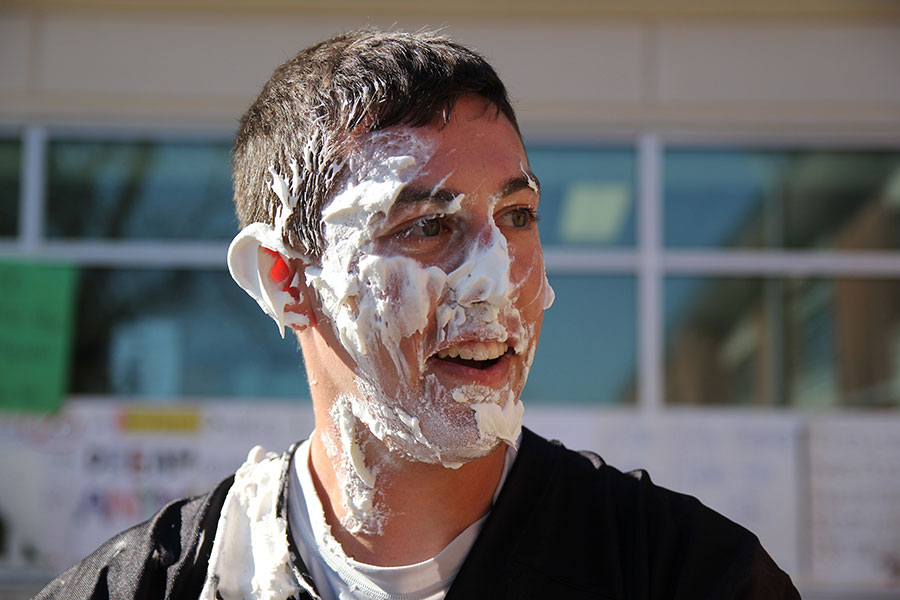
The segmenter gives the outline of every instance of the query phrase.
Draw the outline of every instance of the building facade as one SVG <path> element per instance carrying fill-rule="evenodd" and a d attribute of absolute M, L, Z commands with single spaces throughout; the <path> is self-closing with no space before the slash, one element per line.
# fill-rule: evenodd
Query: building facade
<path fill-rule="evenodd" d="M 549 311 L 526 398 L 526 424 L 576 447 L 589 447 L 620 468 L 648 468 L 656 481 L 689 493 L 751 528 L 809 598 L 891 597 L 900 590 L 900 286 L 900 7 L 886 1 L 762 2 L 740 7 L 714 1 L 576 2 L 459 2 L 438 7 L 397 0 L 373 6 L 361 1 L 153 2 L 147 0 L 37 0 L 0 6 L 0 270 L 3 274 L 0 442 L 0 473 L 22 485 L 0 491 L 0 585 L 29 591 L 115 531 L 139 519 L 169 498 L 200 490 L 235 467 L 252 444 L 283 446 L 312 427 L 301 358 L 228 277 L 223 254 L 237 227 L 230 206 L 229 144 L 238 118 L 273 69 L 297 50 L 332 34 L 369 24 L 406 29 L 437 28 L 484 53 L 510 88 L 534 170 L 542 181 L 542 239 L 557 304 Z"/>

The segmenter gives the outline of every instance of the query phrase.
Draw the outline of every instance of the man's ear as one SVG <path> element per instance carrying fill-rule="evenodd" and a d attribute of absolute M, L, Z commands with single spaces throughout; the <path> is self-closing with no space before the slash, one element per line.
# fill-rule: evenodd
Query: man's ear
<path fill-rule="evenodd" d="M 298 332 L 314 324 L 305 278 L 305 266 L 310 263 L 305 256 L 284 247 L 280 239 L 272 235 L 272 229 L 262 223 L 255 223 L 243 229 L 232 242 L 228 252 L 228 266 L 233 279 L 245 290 L 276 323 L 283 338 L 284 326 L 290 327 Z"/>

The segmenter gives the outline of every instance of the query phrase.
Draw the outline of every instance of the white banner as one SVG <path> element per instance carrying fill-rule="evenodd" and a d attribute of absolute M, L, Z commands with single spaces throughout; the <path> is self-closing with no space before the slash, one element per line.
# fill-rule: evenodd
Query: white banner
<path fill-rule="evenodd" d="M 307 437 L 313 428 L 312 412 L 307 400 L 294 405 L 283 403 L 214 403 L 192 406 L 131 405 L 81 401 L 69 403 L 58 416 L 48 419 L 25 417 L 4 418 L 0 423 L 0 511 L 6 530 L 3 557 L 0 568 L 58 572 L 85 556 L 111 536 L 149 517 L 169 501 L 206 492 L 238 467 L 255 444 L 274 451 L 284 451 L 293 441 Z"/>

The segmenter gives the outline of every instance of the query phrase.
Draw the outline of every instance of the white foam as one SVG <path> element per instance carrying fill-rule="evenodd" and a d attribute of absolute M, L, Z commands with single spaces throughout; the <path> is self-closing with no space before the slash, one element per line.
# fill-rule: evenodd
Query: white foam
<path fill-rule="evenodd" d="M 219 519 L 208 566 L 207 577 L 199 598 L 203 600 L 240 600 L 251 597 L 266 600 L 286 600 L 298 592 L 297 582 L 290 567 L 290 555 L 287 538 L 287 520 L 277 515 L 277 509 L 284 459 L 257 446 L 251 450 L 246 461 L 236 473 L 234 482 L 226 497 Z"/>

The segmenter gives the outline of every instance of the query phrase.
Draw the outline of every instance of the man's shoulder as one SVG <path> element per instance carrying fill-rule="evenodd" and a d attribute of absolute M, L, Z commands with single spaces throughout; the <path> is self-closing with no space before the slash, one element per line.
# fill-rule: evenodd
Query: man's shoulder
<path fill-rule="evenodd" d="M 640 469 L 624 472 L 609 464 L 594 451 L 568 449 L 559 441 L 546 439 L 527 430 L 523 438 L 522 470 L 542 469 L 549 485 L 556 489 L 559 497 L 549 496 L 548 502 L 560 501 L 575 509 L 583 508 L 606 520 L 614 514 L 617 527 L 640 527 L 643 521 L 657 526 L 668 525 L 677 529 L 690 530 L 698 525 L 699 521 L 708 520 L 725 534 L 742 538 L 757 539 L 751 532 L 704 505 L 695 497 L 657 485 L 646 470 Z M 603 514 L 596 511 L 599 506 L 605 507 Z"/>
<path fill-rule="evenodd" d="M 205 580 L 206 569 L 222 505 L 235 477 L 230 475 L 208 493 L 170 502 L 148 520 L 118 534 L 107 541 L 91 554 L 60 575 L 35 596 L 35 600 L 47 600 L 57 598 L 75 599 L 152 597 L 161 598 L 197 597 Z"/>
<path fill-rule="evenodd" d="M 566 597 L 650 598 L 678 596 L 701 598 L 798 598 L 789 579 L 770 558 L 753 533 L 702 504 L 698 499 L 656 485 L 645 471 L 626 473 L 606 464 L 596 453 L 573 451 L 525 430 L 519 454 L 483 533 L 486 542 L 472 550 L 487 557 L 502 539 L 508 551 L 509 583 L 528 597 L 540 597 L 536 590 L 565 590 Z"/>

